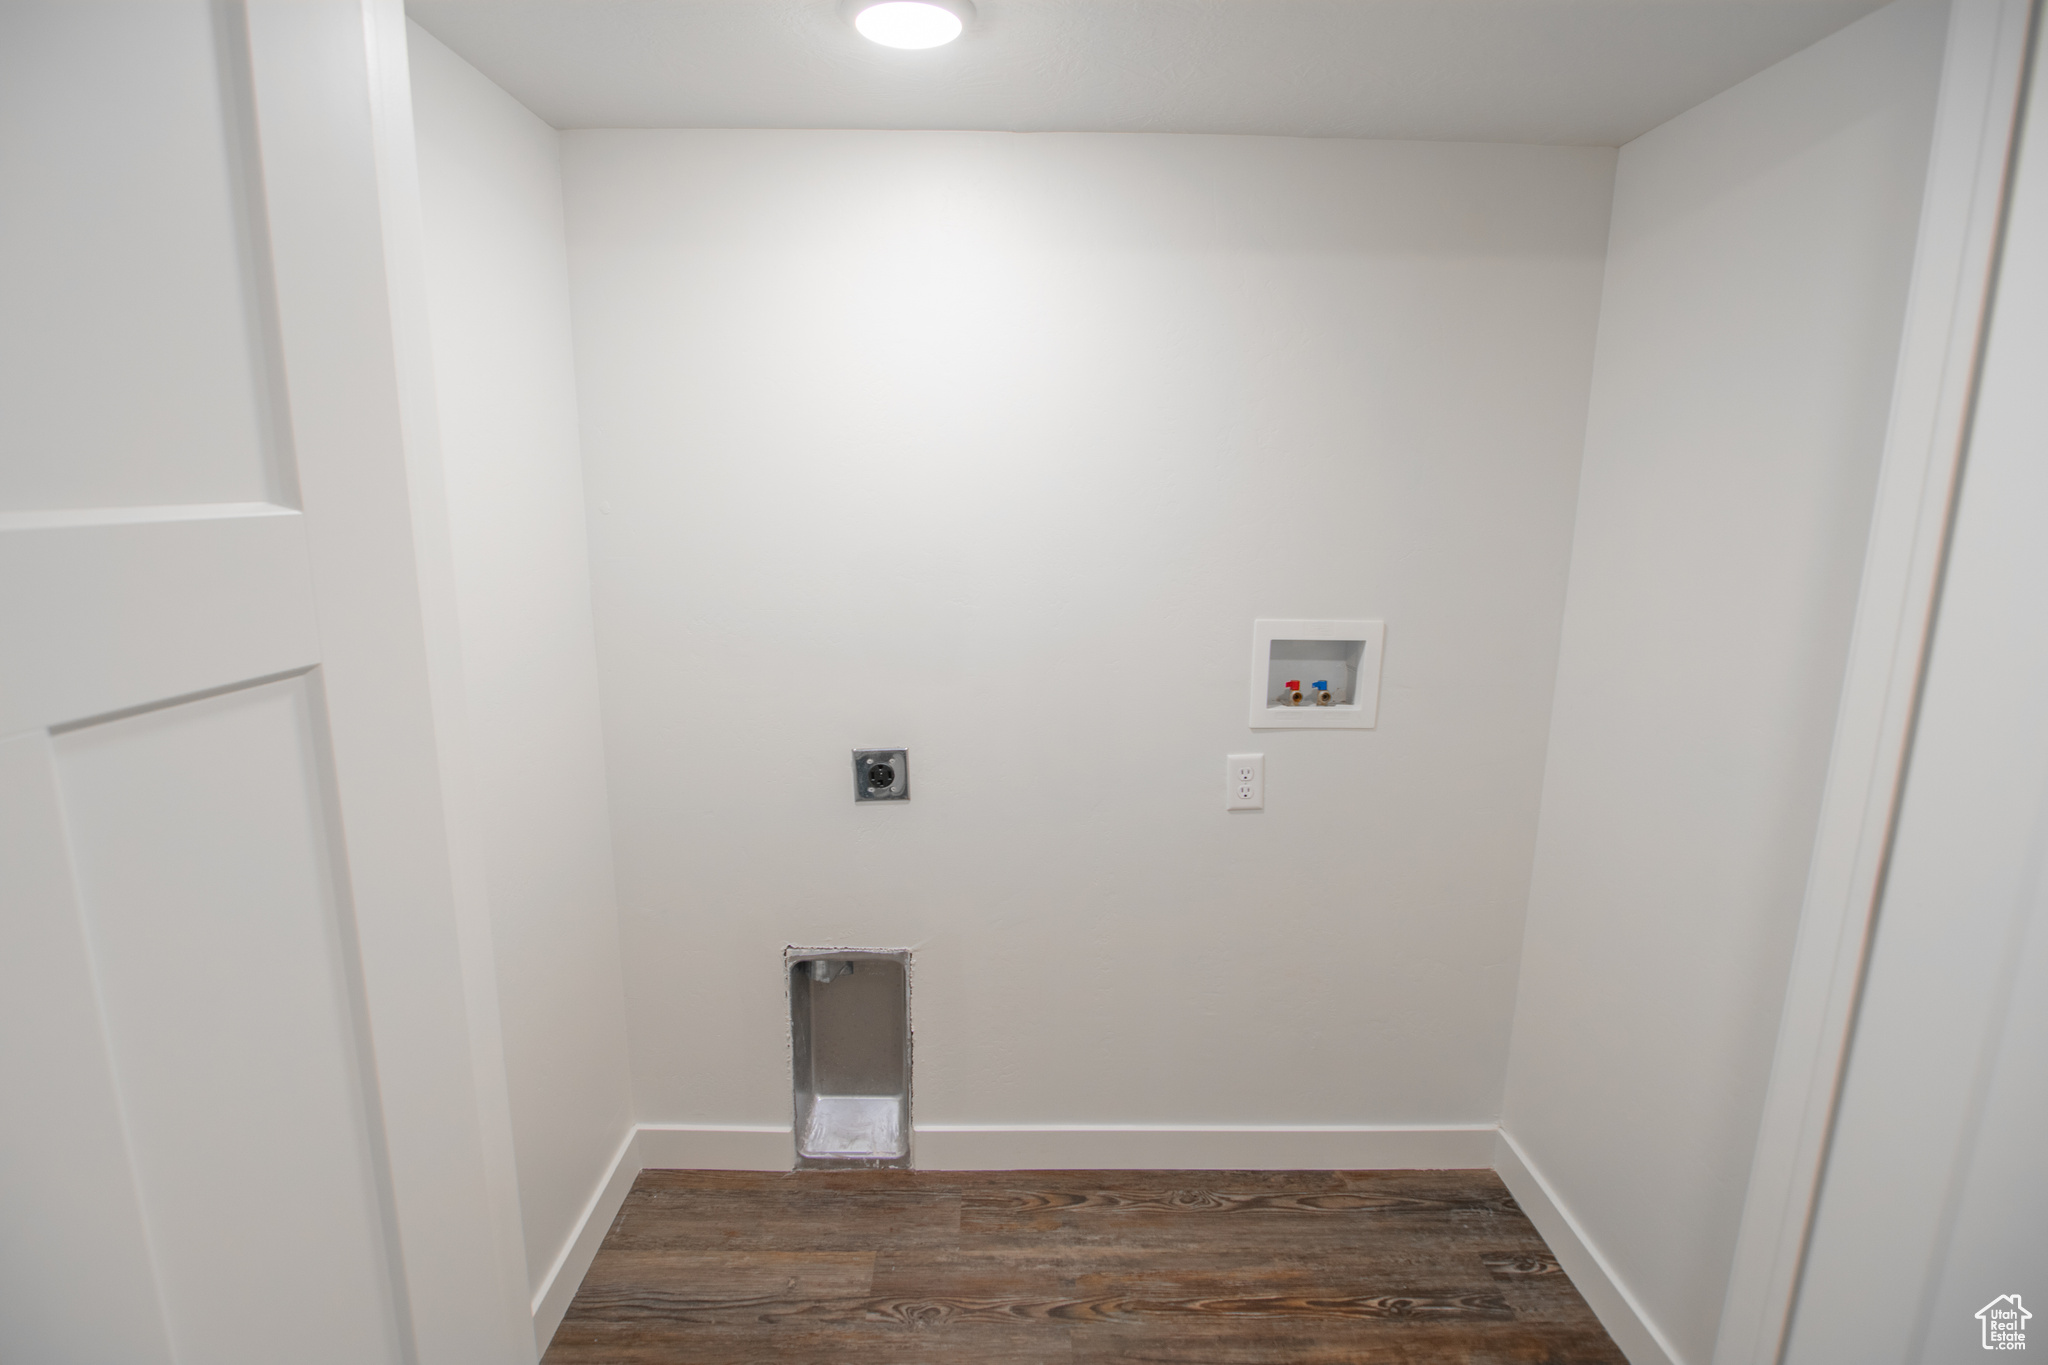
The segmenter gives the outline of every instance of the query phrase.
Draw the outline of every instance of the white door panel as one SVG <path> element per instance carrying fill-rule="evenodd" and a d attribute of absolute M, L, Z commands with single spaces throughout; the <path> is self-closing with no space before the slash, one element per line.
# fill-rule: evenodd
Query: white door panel
<path fill-rule="evenodd" d="M 2044 32 L 2038 28 L 2007 190 L 2001 241 L 1940 590 L 1904 781 L 1792 1320 L 1782 1358 L 1789 1365 L 1936 1365 L 1990 1359 L 1978 1310 L 2007 1294 L 2048 1322 L 2048 1171 L 2040 1157 L 2048 1114 L 2048 782 L 2048 614 L 2048 457 L 2048 83 L 2043 83 Z"/>
<path fill-rule="evenodd" d="M 9 1166 L 0 1255 L 39 1289 L 33 1302 L 1 1302 L 0 1359 L 42 1362 L 156 1360 L 225 1365 L 292 1359 L 368 1363 L 402 1358 L 388 1206 L 359 1039 L 363 1028 L 329 835 L 328 762 L 309 673 L 322 659 L 304 515 L 279 503 L 282 393 L 270 379 L 262 211 L 241 189 L 260 180 L 244 137 L 250 72 L 234 62 L 237 9 L 200 0 L 13 4 L 0 11 L 0 149 L 11 188 L 0 205 L 0 600 L 0 734 L 23 732 L 0 779 L 18 842 L 7 867 L 8 995 L 35 1002 L 31 1048 L 10 1061 L 6 1127 L 35 1166 Z"/>
<path fill-rule="evenodd" d="M 0 13 L 0 279 L 0 510 L 278 500 L 263 360 L 260 253 L 248 250 L 259 221 L 242 202 L 238 129 L 246 122 L 223 62 L 223 33 L 232 12 L 201 0 L 9 0 Z"/>
<path fill-rule="evenodd" d="M 377 174 L 408 113 L 379 94 L 404 17 L 390 0 L 0 0 L 0 486 L 0 1363 L 31 1365 L 361 1365 L 532 1360 L 515 1227 L 485 1169 L 495 1134 L 478 1098 L 479 1030 L 496 1021 L 465 1003 L 481 954 L 457 915 L 427 627 L 434 589 L 422 582 L 402 392 L 423 380 L 402 366 L 388 196 Z"/>
<path fill-rule="evenodd" d="M 0 1091 L 8 1120 L 0 1123 L 0 1360 L 27 1362 L 99 1361 L 170 1365 L 170 1353 L 105 1041 L 84 928 L 77 905 L 47 736 L 36 732 L 0 742 L 0 906 L 4 906 L 5 943 L 0 955 Z"/>
<path fill-rule="evenodd" d="M 340 1364 L 397 1359 L 382 1202 L 365 1102 L 345 907 L 329 852 L 331 812 L 308 680 L 301 676 L 86 727 L 55 738 L 58 786 L 148 1226 L 179 1360 L 219 1362 L 274 1360 L 278 1342 L 290 1341 L 292 1360 Z"/>
<path fill-rule="evenodd" d="M 278 514 L 61 528 L 0 529 L 0 619 L 7 623 L 8 648 L 0 652 L 0 735 L 39 725 L 61 724 L 306 668 L 320 659 L 303 517 L 280 510 Z"/>

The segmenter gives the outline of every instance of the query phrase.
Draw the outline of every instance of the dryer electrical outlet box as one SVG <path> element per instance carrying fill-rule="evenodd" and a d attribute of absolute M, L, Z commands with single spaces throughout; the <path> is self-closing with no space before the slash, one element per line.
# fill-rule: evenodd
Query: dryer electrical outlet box
<path fill-rule="evenodd" d="M 1254 729 L 1375 728 L 1385 624 L 1380 620 L 1259 619 L 1255 622 L 1250 674 L 1250 726 Z"/>
<path fill-rule="evenodd" d="M 911 1127 L 909 979 L 909 950 L 789 947 L 784 951 L 785 977 L 789 1000 L 795 1154 L 797 1168 L 908 1166 Z"/>
<path fill-rule="evenodd" d="M 907 750 L 899 749 L 857 750 L 852 751 L 855 802 L 886 801 L 907 801 L 910 795 Z"/>

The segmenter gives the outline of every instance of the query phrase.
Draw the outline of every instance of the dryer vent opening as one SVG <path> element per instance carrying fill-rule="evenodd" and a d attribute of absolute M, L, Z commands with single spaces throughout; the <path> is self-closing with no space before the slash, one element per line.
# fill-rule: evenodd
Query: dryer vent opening
<path fill-rule="evenodd" d="M 908 1166 L 910 1151 L 910 1101 L 909 952 L 900 950 L 789 949 L 786 960 L 791 1019 L 793 1108 L 798 1167 Z"/>

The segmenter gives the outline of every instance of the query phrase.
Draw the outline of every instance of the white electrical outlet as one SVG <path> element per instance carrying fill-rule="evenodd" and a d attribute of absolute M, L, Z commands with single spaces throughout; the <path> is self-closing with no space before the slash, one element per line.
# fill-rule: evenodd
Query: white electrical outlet
<path fill-rule="evenodd" d="M 1236 754 L 1227 756 L 1227 769 L 1226 810 L 1263 810 L 1264 754 Z"/>

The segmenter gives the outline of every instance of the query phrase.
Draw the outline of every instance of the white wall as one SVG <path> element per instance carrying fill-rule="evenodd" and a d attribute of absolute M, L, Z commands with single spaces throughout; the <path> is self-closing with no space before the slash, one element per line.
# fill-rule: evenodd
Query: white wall
<path fill-rule="evenodd" d="M 530 1282 L 538 1290 L 563 1250 L 633 1119 L 592 621 L 556 133 L 415 24 L 409 32 L 433 345 L 462 659 L 505 1039 L 505 1055 Z"/>
<path fill-rule="evenodd" d="M 637 1096 L 648 1121 L 786 1125 L 789 1099 L 779 952 L 788 942 L 914 947 L 919 1124 L 1490 1124 L 1498 1105 L 1554 666 L 1613 161 L 1611 150 L 1185 136 L 639 131 L 564 134 L 578 365 Z M 1256 615 L 1385 617 L 1385 685 L 1377 731 L 1252 734 L 1243 719 L 1249 633 Z M 849 749 L 908 745 L 914 799 L 904 806 L 853 805 Z M 1265 812 L 1223 812 L 1224 755 L 1269 754 Z"/>
<path fill-rule="evenodd" d="M 1942 50 L 1945 7 L 1915 0 L 1879 12 L 1627 145 L 1621 152 L 1563 637 L 1503 1125 L 1678 1359 L 1703 1363 L 1711 1351 L 1750 1162 L 1824 776 L 1899 339 Z"/>

